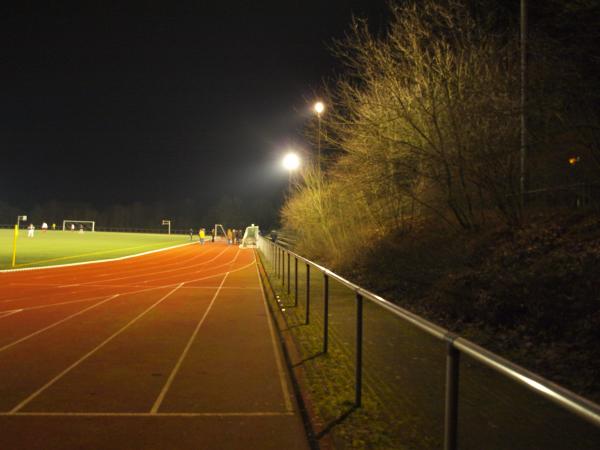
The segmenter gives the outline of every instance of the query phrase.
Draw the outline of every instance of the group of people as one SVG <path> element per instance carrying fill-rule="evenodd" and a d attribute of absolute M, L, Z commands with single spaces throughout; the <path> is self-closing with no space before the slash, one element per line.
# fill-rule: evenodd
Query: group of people
<path fill-rule="evenodd" d="M 237 244 L 241 243 L 243 238 L 243 231 L 239 229 L 227 229 L 226 231 L 227 245 Z M 198 236 L 200 245 L 204 245 L 204 243 L 207 238 L 206 232 L 205 228 L 200 228 L 198 232 Z M 210 236 L 211 242 L 215 242 L 217 230 L 212 228 Z M 190 227 L 189 232 L 190 240 L 193 240 L 194 230 Z"/>
<path fill-rule="evenodd" d="M 33 223 L 30 223 L 27 228 L 27 236 L 32 238 L 34 235 L 36 227 Z M 47 232 L 48 228 L 49 228 L 47 223 L 43 222 L 41 226 L 41 229 L 43 233 Z M 56 230 L 56 225 L 54 222 L 52 225 L 52 230 Z"/>

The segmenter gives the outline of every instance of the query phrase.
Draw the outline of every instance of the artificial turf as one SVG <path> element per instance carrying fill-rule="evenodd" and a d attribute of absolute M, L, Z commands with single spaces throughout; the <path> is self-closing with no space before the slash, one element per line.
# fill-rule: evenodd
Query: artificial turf
<path fill-rule="evenodd" d="M 68 264 L 78 262 L 108 259 L 130 255 L 189 242 L 189 236 L 183 235 L 150 234 L 134 233 L 92 232 L 47 231 L 46 233 L 36 230 L 33 238 L 27 238 L 27 230 L 20 230 L 17 242 L 17 255 L 15 268 L 21 268 Z M 13 248 L 13 230 L 1 229 L 0 234 L 0 270 L 12 268 L 11 264 Z"/>

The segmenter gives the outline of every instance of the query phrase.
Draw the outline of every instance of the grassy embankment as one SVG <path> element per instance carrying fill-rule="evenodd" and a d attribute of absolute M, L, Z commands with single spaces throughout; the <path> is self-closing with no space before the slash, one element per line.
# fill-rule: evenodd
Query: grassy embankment
<path fill-rule="evenodd" d="M 346 273 L 379 293 L 416 312 L 570 388 L 594 398 L 599 358 L 595 357 L 598 328 L 593 321 L 598 319 L 598 280 L 592 276 L 597 273 L 600 249 L 600 231 L 597 218 L 579 216 L 534 219 L 528 227 L 514 232 L 499 228 L 475 235 L 424 230 L 408 239 L 401 236 L 378 244 Z M 309 325 L 305 325 L 306 297 L 306 270 L 301 263 L 298 270 L 299 286 L 299 307 L 292 307 L 294 292 L 292 263 L 291 296 L 278 278 L 273 282 L 285 306 L 283 313 L 299 349 L 306 385 L 317 415 L 317 433 L 331 433 L 340 448 L 438 448 L 442 436 L 444 345 L 366 302 L 365 307 L 364 373 L 365 381 L 364 405 L 358 410 L 353 409 L 354 351 L 354 298 L 352 293 L 335 283 L 330 284 L 330 348 L 327 355 L 321 354 L 323 328 L 322 277 L 311 270 L 311 312 Z M 600 438 L 598 431 L 511 382 L 464 358 L 461 367 L 461 448 L 506 448 L 508 435 L 515 448 L 594 448 Z"/>

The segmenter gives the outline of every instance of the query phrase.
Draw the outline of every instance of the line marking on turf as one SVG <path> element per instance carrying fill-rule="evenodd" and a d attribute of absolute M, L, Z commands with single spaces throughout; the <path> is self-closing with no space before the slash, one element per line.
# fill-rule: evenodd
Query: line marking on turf
<path fill-rule="evenodd" d="M 127 259 L 164 251 L 173 249 L 193 244 L 190 243 L 181 244 L 134 254 L 113 258 L 109 258 L 101 260 L 79 262 L 48 266 L 38 267 L 24 267 L 16 269 L 4 269 L 0 270 L 0 273 L 6 273 L 27 271 L 59 268 L 101 263 L 123 260 Z M 80 257 L 83 255 L 76 255 L 75 257 Z"/>
<path fill-rule="evenodd" d="M 75 313 L 34 332 L 17 340 L 5 345 L 0 348 L 0 352 L 8 349 L 39 334 L 57 326 L 65 322 L 94 308 L 115 298 L 121 294 L 115 294 L 89 307 Z"/>
<path fill-rule="evenodd" d="M 217 298 L 225 281 L 230 273 L 228 271 L 221 282 L 221 283 L 210 302 L 202 317 L 196 326 L 182 353 L 170 374 L 164 386 L 151 409 L 150 413 L 155 414 L 157 413 L 176 375 L 200 329 Z"/>
<path fill-rule="evenodd" d="M 270 312 L 268 308 L 267 301 L 264 290 L 264 287 L 257 264 L 256 265 L 256 271 L 261 289 L 262 297 L 272 342 L 275 358 L 285 405 L 286 411 L 291 412 L 293 409 L 290 393 L 288 387 L 286 375 L 284 371 L 279 347 L 277 343 L 271 316 Z"/>
<path fill-rule="evenodd" d="M 69 372 L 95 353 L 128 328 L 166 299 L 180 288 L 184 284 L 181 283 L 142 312 L 117 331 L 110 336 L 97 346 L 72 364 L 28 397 L 13 408 L 9 413 L 15 413 L 20 410 Z"/>
<path fill-rule="evenodd" d="M 265 411 L 263 412 L 170 412 L 159 413 L 118 412 L 18 412 L 12 413 L 4 412 L 0 412 L 0 416 L 23 417 L 114 417 L 140 417 L 144 418 L 149 417 L 258 417 L 281 416 L 292 416 L 294 412 L 284 411 L 280 412 L 276 411 Z"/>
<path fill-rule="evenodd" d="M 0 313 L 0 319 L 8 317 L 23 311 L 23 309 L 16 309 L 14 310 L 1 311 Z"/>

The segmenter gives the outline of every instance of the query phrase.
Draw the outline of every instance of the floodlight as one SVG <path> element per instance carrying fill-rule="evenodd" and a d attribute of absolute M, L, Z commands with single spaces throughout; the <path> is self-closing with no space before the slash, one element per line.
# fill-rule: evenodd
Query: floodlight
<path fill-rule="evenodd" d="M 282 162 L 285 169 L 289 170 L 287 171 L 292 171 L 297 169 L 300 165 L 300 159 L 298 155 L 296 153 L 290 152 L 285 155 Z"/>
<path fill-rule="evenodd" d="M 325 107 L 324 103 L 320 101 L 319 101 L 314 104 L 314 111 L 319 115 L 324 111 Z"/>

